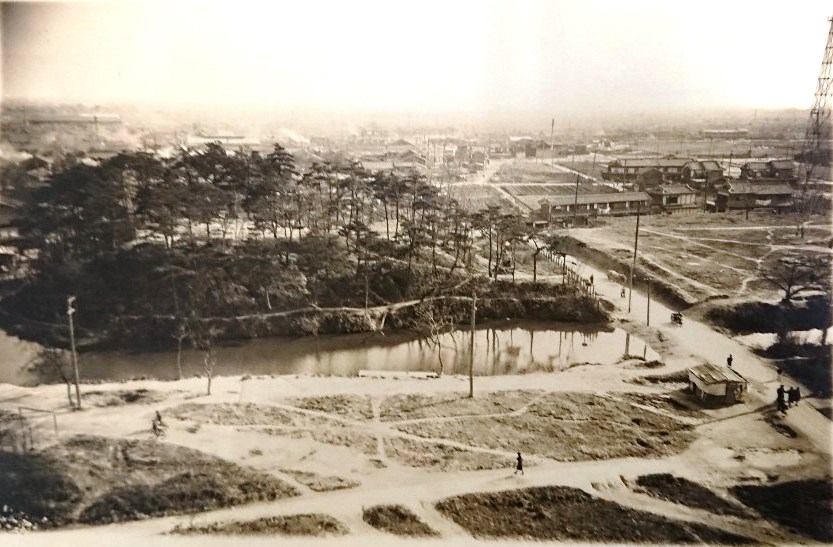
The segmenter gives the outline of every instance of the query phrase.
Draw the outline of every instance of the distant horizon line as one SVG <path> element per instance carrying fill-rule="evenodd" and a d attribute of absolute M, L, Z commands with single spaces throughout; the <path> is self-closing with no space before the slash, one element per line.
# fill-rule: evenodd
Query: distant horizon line
<path fill-rule="evenodd" d="M 200 108 L 209 106 L 226 110 L 255 111 L 294 112 L 372 115 L 452 116 L 497 116 L 512 115 L 565 117 L 565 113 L 534 109 L 522 109 L 516 108 L 472 110 L 421 110 L 417 109 L 373 110 L 349 107 L 341 108 L 298 105 L 271 106 L 267 103 L 260 105 L 254 105 L 250 102 L 241 101 L 237 103 L 218 101 L 200 101 L 188 102 L 166 101 L 106 100 L 102 101 L 38 98 L 14 96 L 0 96 L 0 105 L 7 103 L 14 104 L 44 106 L 80 106 L 92 108 L 99 108 L 107 106 L 149 108 Z M 627 116 L 649 114 L 686 114 L 740 112 L 809 112 L 811 108 L 809 104 L 805 106 L 754 106 L 732 105 L 686 107 L 679 106 L 675 107 L 604 109 L 579 109 L 569 112 L 568 116 Z"/>

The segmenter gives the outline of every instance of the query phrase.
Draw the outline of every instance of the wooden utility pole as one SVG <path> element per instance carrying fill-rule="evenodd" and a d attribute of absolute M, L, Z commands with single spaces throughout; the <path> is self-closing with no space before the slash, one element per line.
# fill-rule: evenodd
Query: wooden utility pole
<path fill-rule="evenodd" d="M 594 153 L 590 172 L 589 174 L 591 178 L 591 181 L 596 181 L 596 178 L 594 174 L 596 160 L 597 152 L 599 150 L 595 150 Z"/>
<path fill-rule="evenodd" d="M 67 296 L 67 312 L 70 333 L 71 351 L 72 360 L 74 372 L 74 378 L 76 393 L 76 401 L 77 409 L 81 410 L 82 406 L 80 391 L 80 378 L 77 357 L 75 341 L 74 326 L 73 315 L 76 311 L 73 307 L 75 296 Z"/>
<path fill-rule="evenodd" d="M 577 227 L 577 213 L 578 195 L 580 176 L 577 172 L 575 189 L 574 204 L 573 227 Z"/>
<path fill-rule="evenodd" d="M 646 326 L 650 326 L 650 311 L 651 293 L 651 289 L 652 283 L 651 285 L 650 279 L 648 283 L 647 298 L 647 313 Z"/>
<path fill-rule="evenodd" d="M 552 118 L 551 121 L 551 130 L 550 141 L 551 161 L 551 165 L 554 165 L 554 118 Z"/>
<path fill-rule="evenodd" d="M 631 310 L 632 296 L 634 273 L 636 265 L 637 257 L 638 243 L 639 229 L 641 206 L 641 202 L 637 202 L 637 214 L 635 236 L 633 261 L 630 272 L 628 306 L 628 312 L 632 311 Z"/>
<path fill-rule="evenodd" d="M 474 394 L 473 379 L 474 357 L 474 347 L 476 315 L 476 301 L 477 299 L 476 292 L 472 292 L 472 299 L 471 313 L 470 326 L 470 344 L 469 351 L 470 349 L 469 362 L 469 398 L 473 398 Z"/>

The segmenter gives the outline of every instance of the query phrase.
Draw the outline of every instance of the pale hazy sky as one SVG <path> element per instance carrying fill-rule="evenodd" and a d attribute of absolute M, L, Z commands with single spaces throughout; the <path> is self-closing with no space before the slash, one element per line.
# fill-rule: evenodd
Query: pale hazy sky
<path fill-rule="evenodd" d="M 610 1 L 506 0 L 484 1 L 424 0 L 344 1 L 298 0 L 290 2 L 203 2 L 3 3 L 2 10 L 3 97 L 65 100 L 77 102 L 173 102 L 266 105 L 270 107 L 412 112 L 489 111 L 593 112 L 726 107 L 774 108 L 810 106 L 833 8 L 829 0 L 775 1 Z"/>

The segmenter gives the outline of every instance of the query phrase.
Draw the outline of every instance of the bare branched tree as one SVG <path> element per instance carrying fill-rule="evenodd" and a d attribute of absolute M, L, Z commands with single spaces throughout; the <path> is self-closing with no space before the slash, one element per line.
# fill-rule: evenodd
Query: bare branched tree
<path fill-rule="evenodd" d="M 196 315 L 192 314 L 188 321 L 188 333 L 194 348 L 202 353 L 203 359 L 203 371 L 207 382 L 206 389 L 206 395 L 211 395 L 211 390 L 213 377 L 216 364 L 215 341 L 217 334 L 214 328 Z"/>
<path fill-rule="evenodd" d="M 439 366 L 438 374 L 442 374 L 444 370 L 442 339 L 444 335 L 452 332 L 456 323 L 453 311 L 445 298 L 437 298 L 420 303 L 415 307 L 414 328 L 427 342 L 431 346 L 436 347 Z"/>
<path fill-rule="evenodd" d="M 50 383 L 56 383 L 61 380 L 66 386 L 68 400 L 70 408 L 76 406 L 72 394 L 72 365 L 71 358 L 67 351 L 61 349 L 53 348 L 43 347 L 33 359 L 26 367 L 28 371 L 36 375 L 39 382 Z"/>
<path fill-rule="evenodd" d="M 830 290 L 826 283 L 829 278 L 829 262 L 824 256 L 797 256 L 782 258 L 761 272 L 762 278 L 784 292 L 783 302 L 788 303 L 797 295 L 804 292 L 815 290 Z"/>

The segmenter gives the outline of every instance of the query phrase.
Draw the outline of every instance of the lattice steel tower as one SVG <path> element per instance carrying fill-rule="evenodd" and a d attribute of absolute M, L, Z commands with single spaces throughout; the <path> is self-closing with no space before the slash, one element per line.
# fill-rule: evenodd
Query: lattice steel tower
<path fill-rule="evenodd" d="M 830 17 L 831 23 L 816 89 L 813 104 L 807 126 L 801 161 L 806 164 L 807 172 L 805 180 L 809 180 L 811 175 L 810 171 L 816 166 L 824 166 L 825 174 L 829 173 L 829 167 L 831 163 L 831 114 L 831 95 L 833 88 L 831 77 L 831 64 L 833 64 L 833 17 Z"/>

